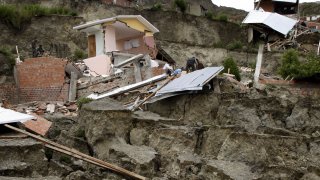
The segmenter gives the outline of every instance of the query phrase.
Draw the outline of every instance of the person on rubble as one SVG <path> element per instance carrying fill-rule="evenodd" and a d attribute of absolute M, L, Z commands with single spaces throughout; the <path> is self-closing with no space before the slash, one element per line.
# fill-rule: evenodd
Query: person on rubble
<path fill-rule="evenodd" d="M 171 76 L 171 75 L 174 71 L 173 66 L 175 65 L 172 63 L 166 63 L 163 67 L 163 69 L 167 75 Z"/>
<path fill-rule="evenodd" d="M 204 67 L 204 65 L 200 62 L 198 58 L 194 57 L 190 58 L 187 61 L 186 65 L 186 69 L 187 73 L 188 73 L 192 72 L 196 70 L 203 69 Z"/>

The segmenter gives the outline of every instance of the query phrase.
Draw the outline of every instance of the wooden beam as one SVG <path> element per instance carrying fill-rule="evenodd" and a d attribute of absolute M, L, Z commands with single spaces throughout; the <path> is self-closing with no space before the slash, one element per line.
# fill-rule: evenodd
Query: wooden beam
<path fill-rule="evenodd" d="M 171 77 L 162 85 L 155 91 L 146 98 L 141 102 L 137 104 L 137 105 L 133 107 L 132 111 L 134 111 L 140 107 L 141 106 L 152 97 L 160 90 L 165 86 L 172 80 L 176 77 L 174 76 Z"/>
<path fill-rule="evenodd" d="M 15 131 L 25 134 L 33 138 L 38 141 L 42 142 L 45 146 L 52 149 L 69 155 L 77 158 L 82 159 L 88 162 L 110 170 L 118 173 L 124 175 L 131 177 L 135 179 L 145 180 L 146 178 L 140 175 L 117 166 L 107 162 L 101 160 L 80 152 L 76 150 L 59 144 L 44 138 L 28 132 L 12 126 L 7 124 L 4 125 L 4 126 Z"/>

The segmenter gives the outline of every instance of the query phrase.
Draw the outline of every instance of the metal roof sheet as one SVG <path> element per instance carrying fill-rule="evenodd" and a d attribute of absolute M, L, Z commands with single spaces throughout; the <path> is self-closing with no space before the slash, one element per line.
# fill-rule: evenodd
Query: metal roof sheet
<path fill-rule="evenodd" d="M 266 12 L 260 11 L 258 11 L 254 10 L 256 11 L 251 11 L 243 21 L 242 23 L 247 24 L 263 24 L 282 34 L 287 35 L 297 22 L 297 21 L 282 15 L 275 13 Z"/>
<path fill-rule="evenodd" d="M 282 2 L 293 3 L 297 3 L 299 1 L 297 0 L 273 0 L 271 1 Z"/>
<path fill-rule="evenodd" d="M 224 68 L 224 67 L 220 66 L 222 67 L 208 67 L 201 70 L 198 70 L 188 74 L 182 76 L 172 81 L 167 85 L 157 92 L 156 96 L 159 96 L 168 93 L 178 92 L 192 90 L 202 90 L 203 86 L 220 73 Z"/>
<path fill-rule="evenodd" d="M 14 123 L 19 122 L 24 122 L 32 119 L 36 119 L 36 117 L 26 114 L 20 113 L 9 109 L 1 108 L 0 106 L 0 124 Z"/>

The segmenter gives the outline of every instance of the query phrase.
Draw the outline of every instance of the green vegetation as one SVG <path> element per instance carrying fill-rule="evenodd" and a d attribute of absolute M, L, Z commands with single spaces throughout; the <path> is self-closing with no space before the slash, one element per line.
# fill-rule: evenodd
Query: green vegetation
<path fill-rule="evenodd" d="M 69 156 L 61 155 L 59 159 L 59 161 L 67 164 L 71 164 L 72 162 L 71 158 Z"/>
<path fill-rule="evenodd" d="M 75 136 L 79 138 L 85 138 L 85 130 L 83 128 L 79 128 L 75 133 Z"/>
<path fill-rule="evenodd" d="M 221 41 L 219 41 L 215 43 L 214 42 L 212 46 L 215 48 L 226 48 L 226 45 Z"/>
<path fill-rule="evenodd" d="M 232 57 L 228 57 L 228 58 L 224 60 L 223 64 L 224 68 L 223 73 L 228 73 L 228 71 L 230 68 L 230 72 L 229 73 L 235 75 L 235 77 L 239 82 L 241 79 L 240 72 L 238 67 L 236 63 Z"/>
<path fill-rule="evenodd" d="M 207 18 L 212 20 L 213 18 L 214 17 L 212 12 L 210 11 L 209 11 L 205 13 L 205 17 L 207 17 Z"/>
<path fill-rule="evenodd" d="M 187 4 L 185 0 L 175 0 L 174 2 L 176 6 L 180 9 L 181 12 L 185 13 L 185 12 L 187 8 Z"/>
<path fill-rule="evenodd" d="M 74 54 L 72 58 L 74 61 L 86 59 L 88 56 L 85 52 L 79 49 L 76 49 L 74 52 Z"/>
<path fill-rule="evenodd" d="M 94 100 L 91 99 L 86 97 L 82 97 L 78 99 L 76 103 L 79 108 L 83 107 L 81 106 L 92 101 Z"/>
<path fill-rule="evenodd" d="M 162 10 L 162 4 L 158 2 L 154 4 L 151 8 L 152 11 L 158 11 Z"/>
<path fill-rule="evenodd" d="M 235 40 L 234 41 L 230 43 L 227 45 L 227 49 L 230 50 L 242 49 L 243 45 L 241 41 Z"/>
<path fill-rule="evenodd" d="M 284 53 L 284 54 L 282 58 L 282 63 L 279 69 L 278 68 L 278 73 L 284 78 L 290 77 L 291 78 L 299 79 L 310 78 L 314 76 L 315 75 L 320 73 L 320 57 L 313 54 L 309 54 L 306 59 L 308 59 L 304 62 L 300 62 L 299 59 L 299 55 L 297 51 L 292 49 L 291 49 Z"/>
<path fill-rule="evenodd" d="M 44 7 L 36 4 L 32 5 L 17 5 L 7 4 L 4 4 L 0 5 L 0 20 L 8 26 L 16 30 L 22 30 L 25 24 L 30 23 L 32 17 L 37 16 L 43 16 L 56 14 L 59 15 L 64 15 L 77 16 L 76 12 L 73 11 L 69 9 L 61 7 L 52 7 L 54 8 Z"/>
<path fill-rule="evenodd" d="M 15 60 L 14 56 L 11 52 L 9 48 L 5 46 L 0 46 L 0 54 L 3 54 L 4 55 L 6 59 L 8 64 L 10 65 L 10 69 L 12 70 L 15 64 Z"/>
<path fill-rule="evenodd" d="M 225 22 L 228 22 L 228 16 L 224 14 L 219 14 L 216 18 L 217 20 Z"/>

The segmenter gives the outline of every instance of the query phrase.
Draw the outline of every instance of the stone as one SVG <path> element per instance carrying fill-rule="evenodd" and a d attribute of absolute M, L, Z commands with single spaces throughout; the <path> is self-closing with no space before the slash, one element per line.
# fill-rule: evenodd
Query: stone
<path fill-rule="evenodd" d="M 203 169 L 201 173 L 201 175 L 208 178 L 209 177 L 214 175 L 223 179 L 247 180 L 252 179 L 257 179 L 259 178 L 259 174 L 254 172 L 252 172 L 251 167 L 245 164 L 246 163 L 237 162 L 233 162 L 217 160 L 209 160 L 208 162 Z"/>
<path fill-rule="evenodd" d="M 54 113 L 55 111 L 55 105 L 53 104 L 48 104 L 47 107 L 46 111 L 50 113 Z"/>

